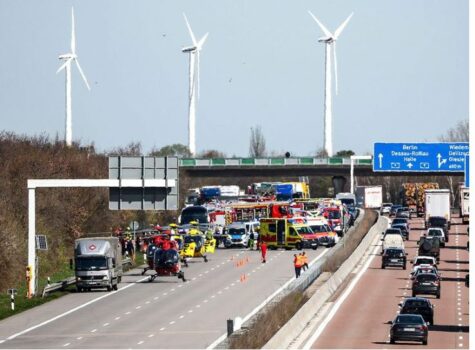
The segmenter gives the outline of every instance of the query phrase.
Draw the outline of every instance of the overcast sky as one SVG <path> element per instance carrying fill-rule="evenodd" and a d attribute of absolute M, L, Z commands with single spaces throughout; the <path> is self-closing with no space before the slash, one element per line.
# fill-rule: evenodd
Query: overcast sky
<path fill-rule="evenodd" d="M 217 149 L 231 156 L 248 156 L 250 127 L 261 125 L 269 151 L 286 152 L 299 156 L 310 155 L 323 146 L 324 45 L 317 42 L 322 32 L 306 11 L 311 10 L 332 32 L 351 12 L 355 14 L 338 40 L 339 95 L 334 98 L 334 150 L 351 149 L 360 154 L 372 152 L 373 142 L 416 142 L 433 141 L 460 120 L 468 119 L 468 0 L 332 0 L 304 1 L 246 0 L 126 1 L 108 0 L 70 1 L 0 0 L 0 129 L 30 135 L 43 133 L 64 138 L 65 103 L 65 73 L 54 74 L 60 65 L 57 55 L 69 52 L 71 29 L 71 5 L 75 8 L 77 47 L 79 61 L 91 85 L 91 92 L 86 89 L 77 71 L 73 68 L 73 138 L 84 143 L 94 143 L 99 150 L 107 150 L 136 140 L 142 143 L 144 151 L 174 143 L 187 143 L 188 93 L 188 56 L 181 52 L 182 47 L 192 44 L 181 13 L 185 12 L 197 37 L 210 33 L 201 55 L 201 96 L 197 108 L 197 150 Z"/>

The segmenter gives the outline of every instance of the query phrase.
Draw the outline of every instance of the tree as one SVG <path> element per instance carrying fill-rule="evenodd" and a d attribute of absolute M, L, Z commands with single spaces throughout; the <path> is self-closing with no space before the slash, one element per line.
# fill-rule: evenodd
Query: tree
<path fill-rule="evenodd" d="M 138 156 L 142 155 L 142 147 L 140 142 L 132 142 L 127 145 L 127 146 L 123 147 L 119 147 L 115 148 L 108 152 L 109 155 L 124 156 Z"/>
<path fill-rule="evenodd" d="M 266 156 L 266 144 L 264 136 L 261 128 L 258 124 L 255 128 L 251 127 L 251 132 L 249 150 L 249 156 L 252 157 L 262 157 Z"/>
<path fill-rule="evenodd" d="M 343 157 L 348 158 L 353 155 L 355 155 L 355 153 L 351 150 L 339 150 L 335 155 L 335 157 Z"/>
<path fill-rule="evenodd" d="M 321 149 L 317 149 L 315 156 L 315 157 L 320 158 L 328 158 L 328 154 L 326 150 L 323 148 L 319 148 Z"/>
<path fill-rule="evenodd" d="M 159 149 L 153 148 L 149 154 L 149 156 L 165 157 L 166 156 L 175 156 L 185 158 L 190 157 L 192 156 L 190 151 L 188 147 L 182 144 L 173 144 L 171 145 L 166 145 Z"/>
<path fill-rule="evenodd" d="M 447 131 L 446 135 L 442 135 L 438 137 L 439 141 L 446 142 L 469 142 L 469 121 L 470 120 L 466 119 L 458 122 L 455 127 L 451 128 Z"/>
<path fill-rule="evenodd" d="M 224 153 L 217 150 L 204 150 L 198 154 L 198 158 L 203 158 L 207 159 L 216 158 L 226 158 L 226 156 Z"/>

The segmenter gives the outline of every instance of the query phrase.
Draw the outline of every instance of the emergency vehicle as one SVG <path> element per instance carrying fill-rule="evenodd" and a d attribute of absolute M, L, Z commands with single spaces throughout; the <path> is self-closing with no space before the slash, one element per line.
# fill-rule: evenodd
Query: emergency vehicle
<path fill-rule="evenodd" d="M 317 249 L 318 245 L 318 238 L 309 226 L 306 224 L 305 219 L 301 218 L 290 219 L 286 218 L 266 218 L 260 220 L 259 242 L 265 242 L 270 249 L 275 249 L 279 248 L 292 249 L 294 248 L 300 250 L 304 248 L 308 248 Z"/>

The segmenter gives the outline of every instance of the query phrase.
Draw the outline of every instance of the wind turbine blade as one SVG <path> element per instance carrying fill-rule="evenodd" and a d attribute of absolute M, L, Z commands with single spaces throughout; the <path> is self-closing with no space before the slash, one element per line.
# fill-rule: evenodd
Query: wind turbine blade
<path fill-rule="evenodd" d="M 56 74 L 63 70 L 68 65 L 70 61 L 70 59 L 66 60 L 64 64 L 62 64 L 56 72 Z"/>
<path fill-rule="evenodd" d="M 75 59 L 76 64 L 81 76 L 82 76 L 83 79 L 88 89 L 89 91 L 90 89 L 90 87 L 87 80 L 85 75 L 81 68 L 79 63 L 77 59 Z"/>
<path fill-rule="evenodd" d="M 200 50 L 204 44 L 204 42 L 205 42 L 207 38 L 209 33 L 206 33 L 200 40 L 197 44 L 197 46 L 196 44 L 198 50 Z"/>
<path fill-rule="evenodd" d="M 308 11 L 309 13 L 319 26 L 325 35 L 329 37 L 333 37 L 332 33 L 315 17 L 311 11 Z"/>
<path fill-rule="evenodd" d="M 336 46 L 336 42 L 335 40 L 332 44 L 333 46 L 333 50 L 334 66 L 335 84 L 335 92 L 337 96 L 338 94 L 338 78 L 337 71 L 338 73 L 337 64 L 337 59 Z"/>
<path fill-rule="evenodd" d="M 71 42 L 71 53 L 74 54 L 75 54 L 76 50 L 76 46 L 75 31 L 75 25 L 74 14 L 74 10 L 72 6 L 72 13 L 71 11 L 72 17 L 72 25 Z"/>
<path fill-rule="evenodd" d="M 335 31 L 335 36 L 334 34 L 335 40 L 336 40 L 344 29 L 353 15 L 353 13 L 351 13 L 348 17 Z"/>
<path fill-rule="evenodd" d="M 185 14 L 184 12 L 183 15 L 186 22 L 187 27 L 189 31 L 190 35 L 192 39 L 193 45 L 196 46 L 198 45 L 195 37 L 192 31 L 191 27 Z"/>

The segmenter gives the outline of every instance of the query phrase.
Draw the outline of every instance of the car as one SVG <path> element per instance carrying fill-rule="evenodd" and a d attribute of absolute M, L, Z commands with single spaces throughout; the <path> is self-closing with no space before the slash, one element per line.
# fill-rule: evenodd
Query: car
<path fill-rule="evenodd" d="M 385 249 L 382 255 L 382 269 L 384 269 L 389 266 L 392 267 L 401 267 L 405 270 L 406 268 L 407 254 L 404 249 L 398 248 L 388 248 L 386 249 Z"/>
<path fill-rule="evenodd" d="M 440 278 L 441 274 L 435 266 L 430 265 L 426 264 L 422 264 L 414 267 L 413 270 L 410 275 L 411 275 L 411 280 L 414 280 L 417 276 L 418 275 L 422 273 L 433 273 L 439 276 Z"/>
<path fill-rule="evenodd" d="M 413 261 L 413 267 L 424 264 L 426 265 L 437 266 L 436 258 L 435 258 L 431 256 L 416 256 Z"/>
<path fill-rule="evenodd" d="M 389 216 L 391 208 L 393 206 L 392 203 L 382 203 L 380 211 L 380 212 L 381 215 L 388 214 Z"/>
<path fill-rule="evenodd" d="M 433 273 L 421 273 L 416 276 L 412 282 L 412 298 L 419 294 L 426 294 L 435 295 L 437 299 L 440 299 L 441 292 L 441 288 L 440 277 Z"/>
<path fill-rule="evenodd" d="M 406 224 L 408 230 L 410 230 L 409 218 L 396 217 L 391 221 L 391 225 L 398 224 Z"/>
<path fill-rule="evenodd" d="M 406 224 L 392 224 L 391 228 L 401 229 L 400 230 L 402 235 L 405 240 L 409 240 L 409 232 L 408 228 Z"/>
<path fill-rule="evenodd" d="M 399 315 L 392 321 L 390 321 L 391 326 L 390 331 L 390 343 L 393 344 L 397 341 L 403 340 L 404 341 L 420 341 L 424 345 L 428 345 L 428 327 L 422 316 L 418 314 L 402 314 L 404 315 Z"/>
<path fill-rule="evenodd" d="M 427 228 L 438 227 L 442 228 L 444 231 L 447 244 L 449 241 L 449 233 L 450 225 L 448 221 L 445 217 L 434 216 L 430 217 L 427 224 Z"/>
<path fill-rule="evenodd" d="M 410 211 L 408 207 L 401 207 L 397 209 L 396 214 L 396 218 L 406 218 L 410 219 L 411 215 Z"/>
<path fill-rule="evenodd" d="M 440 257 L 440 242 L 438 238 L 436 237 L 431 237 L 423 236 L 417 241 L 418 247 L 418 255 L 421 256 L 431 256 L 435 258 L 436 258 L 437 263 L 439 261 Z"/>
<path fill-rule="evenodd" d="M 392 205 L 390 209 L 389 217 L 390 216 L 395 216 L 397 211 L 397 209 L 402 207 L 402 205 Z"/>
<path fill-rule="evenodd" d="M 428 228 L 426 235 L 428 237 L 438 238 L 440 243 L 441 248 L 442 247 L 445 247 L 446 239 L 445 234 L 443 229 L 439 227 Z"/>
<path fill-rule="evenodd" d="M 399 303 L 400 309 L 399 315 L 406 314 L 418 314 L 422 316 L 425 322 L 431 325 L 434 325 L 434 307 L 429 299 L 425 298 L 415 297 L 410 298 L 406 298 L 403 303 Z"/>
<path fill-rule="evenodd" d="M 391 228 L 387 228 L 385 232 L 383 232 L 383 237 L 381 238 L 382 244 L 381 249 L 382 247 L 381 254 L 383 254 L 385 249 L 388 248 L 400 248 L 404 249 L 404 245 L 402 233 L 400 229 Z"/>

